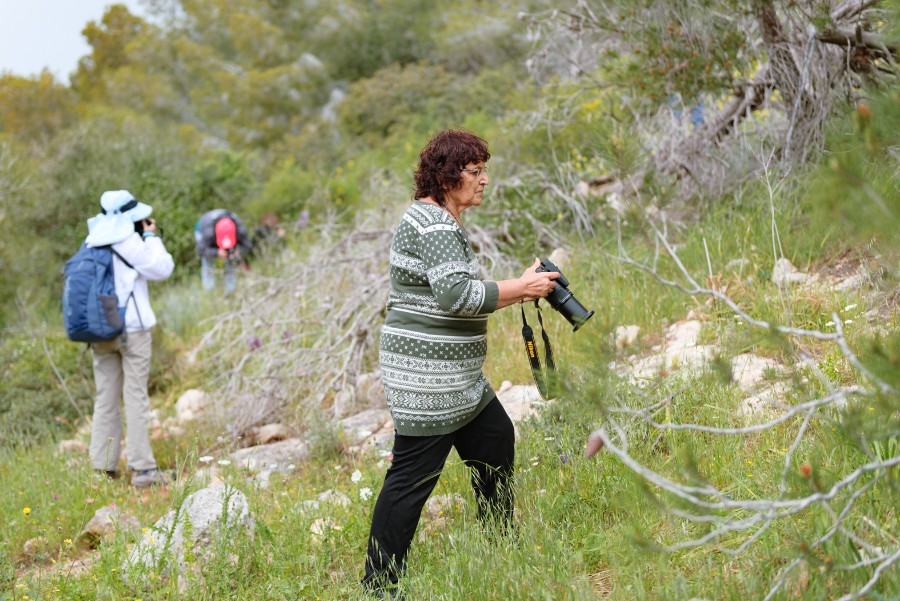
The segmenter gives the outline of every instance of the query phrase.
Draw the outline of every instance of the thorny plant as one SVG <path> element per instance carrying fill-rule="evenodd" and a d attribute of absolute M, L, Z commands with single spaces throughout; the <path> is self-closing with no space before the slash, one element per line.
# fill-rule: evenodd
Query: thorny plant
<path fill-rule="evenodd" d="M 291 250 L 283 257 L 284 269 L 277 277 L 250 277 L 240 292 L 240 308 L 212 317 L 213 325 L 191 354 L 196 357 L 204 348 L 217 349 L 203 360 L 212 363 L 214 376 L 207 386 L 216 391 L 220 411 L 215 412 L 230 435 L 238 437 L 252 426 L 278 419 L 292 422 L 301 432 L 314 421 L 318 411 L 331 411 L 335 394 L 345 388 L 353 391 L 357 376 L 374 367 L 377 350 L 377 325 L 381 320 L 389 288 L 387 263 L 393 231 L 379 224 L 363 223 L 347 226 L 331 223 L 322 226 L 318 244 L 305 250 L 303 256 Z"/>
<path fill-rule="evenodd" d="M 648 274 L 661 283 L 691 296 L 706 296 L 724 304 L 747 325 L 784 336 L 824 393 L 793 403 L 778 403 L 774 417 L 758 417 L 755 423 L 741 427 L 721 427 L 671 420 L 671 395 L 658 401 L 652 393 L 638 395 L 646 404 L 638 406 L 618 398 L 605 412 L 603 425 L 591 435 L 635 473 L 676 501 L 668 509 L 674 516 L 709 528 L 705 534 L 664 547 L 671 551 L 714 543 L 721 552 L 736 557 L 761 537 L 772 524 L 820 508 L 830 517 L 830 524 L 818 530 L 813 541 L 800 546 L 795 557 L 782 568 L 764 599 L 772 599 L 802 563 L 836 537 L 852 542 L 857 550 L 857 561 L 830 565 L 836 571 L 863 571 L 870 576 L 863 585 L 839 598 L 843 601 L 856 599 L 873 590 L 882 574 L 900 562 L 900 541 L 862 514 L 866 496 L 879 482 L 891 485 L 891 469 L 900 464 L 896 445 L 881 445 L 869 440 L 864 430 L 853 432 L 866 456 L 861 464 L 838 477 L 831 486 L 821 486 L 812 475 L 813 467 L 803 463 L 799 472 L 810 483 L 808 492 L 797 495 L 788 489 L 789 476 L 796 470 L 797 456 L 805 437 L 810 436 L 814 420 L 841 422 L 860 398 L 879 399 L 899 392 L 868 369 L 850 348 L 838 314 L 832 313 L 834 333 L 783 325 L 755 318 L 719 288 L 700 284 L 683 263 L 668 236 L 664 218 L 659 226 L 651 224 L 656 244 L 655 256 L 647 262 L 631 258 L 619 237 L 618 254 L 610 258 Z M 662 434 L 675 431 L 700 433 L 720 437 L 760 437 L 779 428 L 788 428 L 793 440 L 785 456 L 777 488 L 770 498 L 743 498 L 705 481 L 699 482 L 686 476 L 681 482 L 644 465 L 629 452 L 629 440 L 639 436 L 634 432 L 648 428 Z M 805 346 L 806 341 L 834 345 L 857 373 L 856 384 L 840 386 L 823 372 Z M 677 268 L 678 282 L 659 273 L 660 256 L 668 256 Z M 780 241 L 773 223 L 773 251 L 780 253 Z M 777 188 L 767 181 L 771 195 Z M 890 437 L 899 435 L 895 426 Z"/>

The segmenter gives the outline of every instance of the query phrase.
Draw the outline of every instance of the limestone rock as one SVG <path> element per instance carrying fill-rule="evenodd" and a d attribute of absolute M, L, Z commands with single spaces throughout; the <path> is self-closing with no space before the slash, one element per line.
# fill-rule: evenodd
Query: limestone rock
<path fill-rule="evenodd" d="M 285 440 L 265 445 L 260 445 L 238 450 L 230 455 L 230 459 L 238 467 L 254 472 L 266 470 L 275 471 L 288 471 L 290 465 L 308 460 L 309 448 L 304 441 L 298 438 L 290 438 Z"/>
<path fill-rule="evenodd" d="M 780 374 L 783 372 L 783 366 L 773 359 L 761 357 L 750 353 L 745 353 L 736 356 L 732 359 L 731 364 L 733 379 L 736 384 L 744 390 L 750 391 L 754 389 L 765 380 L 766 372 Z"/>
<path fill-rule="evenodd" d="M 466 504 L 465 499 L 458 493 L 433 496 L 427 501 L 423 511 L 422 525 L 419 529 L 418 540 L 421 542 L 425 541 L 429 536 L 434 536 L 445 527 L 450 514 L 460 511 Z"/>
<path fill-rule="evenodd" d="M 182 394 L 176 402 L 175 406 L 176 416 L 179 424 L 185 424 L 196 419 L 204 414 L 210 407 L 211 401 L 204 391 L 199 389 L 189 389 Z"/>
<path fill-rule="evenodd" d="M 353 414 L 372 409 L 387 409 L 387 404 L 380 370 L 359 375 L 354 386 L 342 389 L 335 398 L 334 405 L 334 413 L 336 418 L 341 419 Z"/>
<path fill-rule="evenodd" d="M 547 258 L 558 267 L 562 270 L 570 264 L 571 260 L 571 253 L 569 250 L 560 247 L 553 250 Z"/>
<path fill-rule="evenodd" d="M 501 385 L 500 389 L 496 391 L 498 399 L 503 406 L 513 423 L 517 423 L 536 414 L 539 407 L 545 404 L 541 397 L 536 385 L 531 384 L 527 385 L 511 385 L 505 386 Z"/>
<path fill-rule="evenodd" d="M 140 523 L 136 518 L 112 505 L 108 505 L 98 509 L 75 540 L 79 547 L 96 547 L 100 542 L 109 541 L 115 538 L 117 532 L 122 532 L 136 534 L 140 528 Z"/>
<path fill-rule="evenodd" d="M 804 283 L 809 279 L 809 275 L 799 271 L 787 258 L 779 258 L 776 262 L 772 272 L 771 281 L 776 284 L 783 285 L 793 283 Z"/>
<path fill-rule="evenodd" d="M 341 420 L 339 424 L 343 432 L 347 446 L 355 446 L 360 444 L 377 432 L 378 432 L 389 422 L 393 424 L 390 411 L 386 409 L 368 409 L 366 410 Z"/>
<path fill-rule="evenodd" d="M 277 423 L 272 423 L 261 426 L 251 428 L 245 433 L 244 442 L 246 446 L 265 445 L 285 440 L 294 437 L 293 431 L 286 425 Z"/>
<path fill-rule="evenodd" d="M 145 576 L 153 576 L 158 566 L 163 570 L 160 576 L 168 576 L 174 570 L 180 574 L 202 572 L 204 566 L 224 545 L 229 556 L 233 556 L 235 542 L 246 538 L 253 539 L 255 528 L 255 520 L 250 512 L 246 496 L 239 490 L 224 484 L 202 489 L 188 496 L 180 506 L 167 512 L 153 527 L 147 530 L 122 564 L 124 573 L 138 571 Z"/>
<path fill-rule="evenodd" d="M 628 325 L 626 326 L 617 326 L 615 330 L 615 347 L 620 350 L 633 346 L 638 339 L 640 332 L 640 327 L 636 325 Z"/>
<path fill-rule="evenodd" d="M 26 556 L 33 557 L 43 554 L 47 554 L 52 550 L 50 541 L 46 537 L 41 536 L 26 540 L 23 546 L 23 552 Z"/>
<path fill-rule="evenodd" d="M 619 373 L 630 377 L 633 383 L 643 386 L 659 377 L 663 376 L 676 369 L 680 369 L 688 371 L 695 370 L 709 361 L 715 355 L 715 348 L 711 345 L 698 345 L 702 325 L 701 321 L 694 319 L 678 322 L 671 325 L 667 330 L 665 343 L 654 347 L 655 354 L 639 358 L 634 358 L 632 367 Z"/>

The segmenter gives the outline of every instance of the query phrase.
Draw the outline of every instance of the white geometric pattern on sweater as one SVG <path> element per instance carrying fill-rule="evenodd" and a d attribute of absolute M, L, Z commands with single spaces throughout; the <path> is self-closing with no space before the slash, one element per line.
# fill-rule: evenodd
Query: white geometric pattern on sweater
<path fill-rule="evenodd" d="M 489 298 L 487 284 L 480 280 L 480 266 L 463 229 L 441 208 L 417 201 L 408 209 L 398 227 L 392 243 L 390 259 L 391 291 L 388 301 L 388 316 L 381 332 L 380 360 L 386 396 L 399 433 L 418 435 L 434 432 L 450 432 L 469 421 L 477 409 L 493 397 L 493 391 L 481 372 L 487 352 L 486 334 L 487 314 L 495 309 L 497 295 L 496 284 L 492 282 Z"/>

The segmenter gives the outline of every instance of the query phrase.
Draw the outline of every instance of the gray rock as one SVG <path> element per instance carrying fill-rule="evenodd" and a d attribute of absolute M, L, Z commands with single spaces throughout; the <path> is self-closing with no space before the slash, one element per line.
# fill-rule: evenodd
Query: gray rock
<path fill-rule="evenodd" d="M 265 445 L 260 445 L 239 450 L 231 454 L 230 458 L 235 465 L 243 469 L 255 472 L 266 470 L 284 472 L 289 471 L 289 466 L 307 460 L 309 452 L 307 444 L 299 438 L 290 438 L 285 440 Z"/>
<path fill-rule="evenodd" d="M 294 433 L 288 426 L 277 423 L 272 423 L 261 426 L 250 428 L 246 433 L 244 439 L 246 446 L 265 445 L 285 440 L 294 437 Z"/>
<path fill-rule="evenodd" d="M 189 389 L 182 394 L 176 402 L 175 406 L 176 416 L 178 423 L 183 425 L 196 419 L 206 413 L 210 406 L 211 401 L 204 391 L 199 389 Z"/>
<path fill-rule="evenodd" d="M 636 325 L 628 325 L 626 326 L 617 326 L 615 330 L 615 344 L 616 348 L 621 350 L 633 346 L 638 339 L 640 331 L 640 327 Z"/>
<path fill-rule="evenodd" d="M 50 542 L 46 537 L 40 536 L 27 540 L 23 546 L 23 553 L 27 556 L 32 557 L 51 552 L 51 546 Z"/>
<path fill-rule="evenodd" d="M 353 447 L 362 443 L 374 434 L 380 431 L 385 424 L 392 421 L 390 411 L 386 409 L 368 409 L 366 410 L 341 420 L 339 424 L 343 432 L 347 446 Z"/>
<path fill-rule="evenodd" d="M 202 573 L 203 566 L 219 552 L 227 553 L 229 558 L 234 557 L 234 544 L 239 540 L 253 539 L 255 528 L 255 520 L 250 512 L 246 496 L 241 491 L 224 484 L 202 489 L 186 497 L 181 505 L 169 511 L 151 528 L 146 531 L 122 564 L 122 569 L 128 579 L 137 572 L 146 578 L 156 574 L 157 569 L 161 570 L 159 576 L 170 576 L 174 570 L 177 574 Z M 224 548 L 216 543 L 224 543 Z"/>
<path fill-rule="evenodd" d="M 779 285 L 783 285 L 791 283 L 803 283 L 809 280 L 809 275 L 799 271 L 787 258 L 779 258 L 776 262 L 773 268 L 771 279 L 772 282 Z"/>
<path fill-rule="evenodd" d="M 112 505 L 108 505 L 98 509 L 75 540 L 79 547 L 96 547 L 100 542 L 109 541 L 115 538 L 117 532 L 136 534 L 140 529 L 140 523 L 136 518 Z"/>

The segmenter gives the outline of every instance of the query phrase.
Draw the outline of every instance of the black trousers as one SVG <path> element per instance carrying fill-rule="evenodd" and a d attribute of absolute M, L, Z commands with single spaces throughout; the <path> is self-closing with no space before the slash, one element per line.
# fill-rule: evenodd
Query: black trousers
<path fill-rule="evenodd" d="M 374 589 L 395 586 L 405 566 L 406 557 L 417 527 L 421 512 L 436 483 L 452 446 L 471 471 L 471 483 L 475 493 L 479 518 L 483 521 L 496 521 L 502 529 L 510 526 L 513 514 L 513 498 L 512 483 L 515 439 L 513 424 L 496 396 L 471 423 L 450 434 L 431 436 L 410 436 L 396 435 L 393 450 L 393 460 L 374 508 L 363 583 L 367 588 Z"/>

